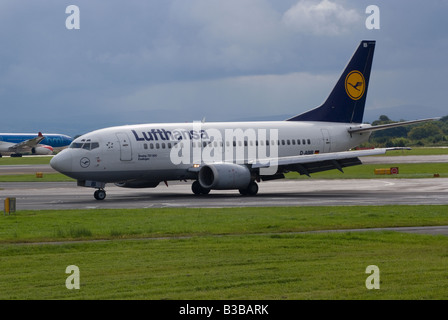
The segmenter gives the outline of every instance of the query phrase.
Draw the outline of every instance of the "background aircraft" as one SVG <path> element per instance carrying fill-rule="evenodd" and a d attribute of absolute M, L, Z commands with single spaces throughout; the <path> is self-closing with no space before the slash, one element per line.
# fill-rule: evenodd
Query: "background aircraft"
<path fill-rule="evenodd" d="M 73 141 L 73 138 L 62 134 L 42 134 L 40 131 L 38 134 L 26 133 L 0 133 L 0 157 L 4 154 L 9 154 L 13 157 L 20 157 L 24 154 L 28 153 L 38 155 L 48 155 L 52 154 L 54 150 L 57 150 L 67 146 Z"/>

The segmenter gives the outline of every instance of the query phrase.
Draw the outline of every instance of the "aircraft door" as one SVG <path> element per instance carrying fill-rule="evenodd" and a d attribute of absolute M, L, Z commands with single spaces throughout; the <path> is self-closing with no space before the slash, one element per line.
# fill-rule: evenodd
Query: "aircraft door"
<path fill-rule="evenodd" d="M 120 160 L 123 161 L 131 161 L 132 159 L 132 151 L 130 139 L 126 133 L 117 133 L 116 135 L 119 141 L 120 147 Z"/>
<path fill-rule="evenodd" d="M 322 134 L 323 138 L 323 151 L 324 153 L 332 151 L 331 150 L 331 138 L 328 129 L 321 129 Z"/>

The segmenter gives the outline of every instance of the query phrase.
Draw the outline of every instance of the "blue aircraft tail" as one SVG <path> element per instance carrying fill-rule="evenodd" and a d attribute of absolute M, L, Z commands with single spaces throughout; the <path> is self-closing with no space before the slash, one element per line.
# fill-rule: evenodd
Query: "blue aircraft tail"
<path fill-rule="evenodd" d="M 371 41 L 363 40 L 360 44 L 352 57 L 326 101 L 320 106 L 316 108 L 288 119 L 288 121 L 319 121 L 332 122 L 355 123 L 362 123 L 373 57 L 375 45 L 375 41 Z"/>

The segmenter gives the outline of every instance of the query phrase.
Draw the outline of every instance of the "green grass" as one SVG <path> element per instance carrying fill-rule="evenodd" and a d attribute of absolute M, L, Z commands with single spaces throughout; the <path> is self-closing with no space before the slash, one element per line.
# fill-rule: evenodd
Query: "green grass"
<path fill-rule="evenodd" d="M 198 236 L 221 235 L 244 235 L 264 233 L 282 233 L 321 230 L 357 228 L 370 228 L 394 226 L 439 225 L 448 225 L 448 206 L 407 206 L 315 207 L 284 207 L 236 208 L 188 208 L 120 209 L 20 211 L 0 218 L 0 242 L 25 242 L 98 239 Z"/>
<path fill-rule="evenodd" d="M 4 156 L 0 158 L 0 165 L 32 165 L 45 164 L 49 164 L 51 159 L 52 159 L 52 156 L 28 156 L 18 157 L 20 158 L 14 157 Z"/>
<path fill-rule="evenodd" d="M 64 175 L 59 173 L 43 173 L 43 174 L 42 178 L 38 178 L 37 179 L 36 174 L 29 174 L 7 175 L 0 175 L 0 182 L 56 182 L 73 181 L 77 181 Z"/>
<path fill-rule="evenodd" d="M 314 234 L 309 235 L 210 237 L 145 241 L 119 241 L 55 245 L 23 246 L 1 246 L 0 299 L 448 299 L 446 268 L 448 261 L 448 238 L 385 232 L 377 233 Z M 75 264 L 80 269 L 80 290 L 69 290 L 65 288 L 66 266 Z M 367 290 L 365 286 L 366 275 L 365 270 L 368 265 L 377 265 L 380 270 L 380 290 Z"/>
<path fill-rule="evenodd" d="M 0 217 L 0 299 L 448 299 L 448 237 L 442 236 L 416 235 L 393 232 L 355 232 L 312 234 L 298 234 L 290 233 L 301 231 L 389 226 L 448 225 L 448 206 L 371 206 L 363 207 L 228 208 L 224 209 L 174 209 L 19 211 L 14 215 Z M 81 290 L 68 290 L 65 286 L 65 270 L 71 264 L 80 268 Z M 380 270 L 381 290 L 367 290 L 365 268 L 370 265 L 377 265 Z M 93 239 L 109 239 L 106 241 L 87 241 Z M 35 243 L 48 240 L 53 243 Z"/>

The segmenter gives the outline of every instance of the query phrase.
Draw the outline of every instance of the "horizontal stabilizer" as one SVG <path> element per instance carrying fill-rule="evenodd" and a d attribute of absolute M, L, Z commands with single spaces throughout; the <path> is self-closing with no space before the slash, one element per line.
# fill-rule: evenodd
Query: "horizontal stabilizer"
<path fill-rule="evenodd" d="M 440 117 L 436 118 L 432 118 L 416 120 L 401 122 L 394 123 L 375 126 L 373 126 L 367 125 L 369 126 L 362 125 L 355 127 L 351 127 L 348 131 L 349 133 L 353 133 L 370 132 L 388 129 L 402 126 L 414 124 L 431 121 L 439 120 L 441 118 Z"/>

